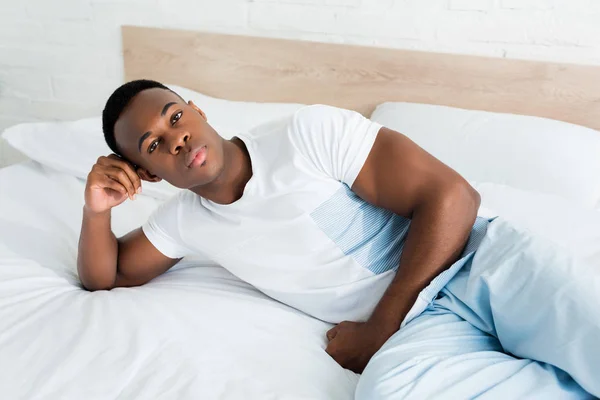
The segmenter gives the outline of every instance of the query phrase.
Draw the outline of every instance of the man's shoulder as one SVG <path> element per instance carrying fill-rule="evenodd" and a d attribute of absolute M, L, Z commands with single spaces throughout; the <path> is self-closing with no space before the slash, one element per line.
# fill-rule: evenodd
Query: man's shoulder
<path fill-rule="evenodd" d="M 343 133 L 345 129 L 355 123 L 357 116 L 363 117 L 355 111 L 322 104 L 315 104 L 298 109 L 292 117 L 288 131 L 292 139 L 311 141 L 328 141 L 332 138 L 336 138 Z"/>
<path fill-rule="evenodd" d="M 270 152 L 285 152 L 285 148 L 311 156 L 319 149 L 328 148 L 328 144 L 344 127 L 352 116 L 353 111 L 322 104 L 314 104 L 302 107 L 288 116 L 264 123 L 250 130 L 247 135 L 257 146 Z"/>

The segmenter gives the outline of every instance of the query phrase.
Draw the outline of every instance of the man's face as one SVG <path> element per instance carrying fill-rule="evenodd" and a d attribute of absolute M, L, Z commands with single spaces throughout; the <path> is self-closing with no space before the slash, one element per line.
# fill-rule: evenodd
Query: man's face
<path fill-rule="evenodd" d="M 154 175 L 167 181 L 177 187 L 189 189 L 210 183 L 220 175 L 224 167 L 223 140 L 207 122 L 205 114 L 192 103 L 186 103 L 173 92 L 159 88 L 152 88 L 138 93 L 127 106 L 115 124 L 115 138 L 123 156 L 136 165 Z"/>

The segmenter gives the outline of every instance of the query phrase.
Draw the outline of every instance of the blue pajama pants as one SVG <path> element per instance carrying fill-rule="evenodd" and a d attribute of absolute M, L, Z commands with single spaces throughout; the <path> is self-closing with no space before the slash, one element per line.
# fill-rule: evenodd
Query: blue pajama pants
<path fill-rule="evenodd" d="M 440 292 L 431 301 L 426 310 L 404 325 L 371 359 L 359 381 L 356 393 L 357 400 L 398 399 L 468 399 L 472 398 L 505 399 L 533 398 L 548 399 L 579 399 L 600 397 L 600 266 L 583 265 L 556 244 L 539 239 L 499 218 L 490 223 L 479 247 Z"/>

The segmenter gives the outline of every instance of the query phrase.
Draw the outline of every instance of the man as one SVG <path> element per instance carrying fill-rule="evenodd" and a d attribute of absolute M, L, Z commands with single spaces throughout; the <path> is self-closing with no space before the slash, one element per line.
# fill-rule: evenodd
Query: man
<path fill-rule="evenodd" d="M 577 271 L 570 259 L 540 263 L 526 258 L 529 252 L 545 252 L 543 245 L 497 219 L 492 222 L 476 218 L 480 196 L 463 178 L 401 134 L 373 122 L 352 111 L 319 105 L 304 107 L 288 118 L 273 122 L 224 141 L 208 123 L 202 110 L 155 81 L 139 80 L 122 85 L 109 97 L 103 115 L 103 130 L 114 155 L 99 158 L 88 177 L 77 267 L 83 284 L 89 290 L 141 285 L 166 271 L 186 255 L 200 251 L 268 295 L 317 318 L 338 324 L 327 333 L 327 352 L 342 366 L 362 373 L 356 398 L 469 398 L 479 395 L 518 397 L 529 395 L 578 398 L 600 394 L 600 380 L 595 378 L 600 358 L 600 327 L 597 275 L 581 266 Z M 117 240 L 110 228 L 110 209 L 142 192 L 142 180 L 155 182 L 161 179 L 186 190 L 161 206 L 144 226 Z M 561 309 L 542 297 L 560 292 L 557 282 L 566 285 Z"/>

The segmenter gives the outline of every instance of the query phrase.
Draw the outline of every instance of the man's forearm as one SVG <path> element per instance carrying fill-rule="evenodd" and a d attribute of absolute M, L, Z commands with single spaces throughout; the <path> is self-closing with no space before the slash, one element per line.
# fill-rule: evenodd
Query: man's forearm
<path fill-rule="evenodd" d="M 85 288 L 92 290 L 110 289 L 114 284 L 117 272 L 118 246 L 117 240 L 111 229 L 111 214 L 110 210 L 102 213 L 95 213 L 88 210 L 84 206 L 82 226 L 79 243 L 79 247 L 77 265 L 80 279 Z"/>
<path fill-rule="evenodd" d="M 396 276 L 388 288 L 371 316 L 370 321 L 391 334 L 399 329 L 401 323 L 416 300 L 420 292 L 440 273 L 451 266 L 459 257 L 467 241 L 476 217 L 480 199 L 478 194 L 469 187 L 460 186 L 439 195 L 431 196 L 431 200 L 421 205 L 413 212 L 411 224 Z"/>

